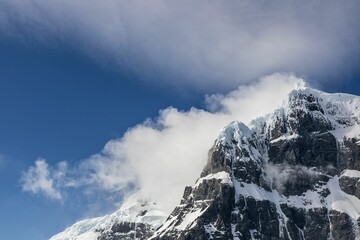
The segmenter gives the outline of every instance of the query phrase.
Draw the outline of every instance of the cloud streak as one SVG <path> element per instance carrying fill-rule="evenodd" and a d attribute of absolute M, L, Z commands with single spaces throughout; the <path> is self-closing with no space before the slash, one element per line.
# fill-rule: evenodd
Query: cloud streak
<path fill-rule="evenodd" d="M 253 1 L 249 0 L 233 1 L 173 1 L 157 0 L 153 1 L 81 0 L 46 1 L 40 0 L 0 0 L 0 33 L 17 40 L 21 39 L 27 44 L 34 40 L 49 45 L 66 45 L 84 53 L 100 63 L 122 71 L 130 71 L 143 79 L 199 89 L 205 92 L 217 89 L 230 89 L 276 71 L 288 71 L 300 73 L 309 77 L 325 81 L 337 74 L 352 71 L 358 67 L 360 47 L 359 43 L 360 31 L 358 27 L 360 5 L 358 1 L 321 0 L 312 2 L 278 0 L 274 1 Z"/>
<path fill-rule="evenodd" d="M 241 86 L 236 90 L 224 95 L 212 95 L 207 97 L 209 106 L 213 111 L 192 108 L 188 111 L 180 111 L 172 107 L 162 110 L 157 119 L 150 119 L 128 130 L 121 139 L 115 139 L 108 142 L 102 151 L 83 161 L 78 166 L 73 166 L 61 177 L 56 178 L 54 174 L 50 176 L 47 165 L 43 160 L 36 162 L 36 167 L 31 167 L 25 175 L 31 181 L 24 181 L 25 185 L 24 189 L 33 193 L 42 192 L 53 198 L 69 188 L 82 188 L 86 190 L 90 189 L 96 193 L 97 190 L 124 194 L 124 190 L 137 191 L 144 197 L 153 199 L 166 210 L 170 212 L 180 199 L 185 185 L 192 185 L 199 176 L 207 161 L 208 152 L 222 128 L 233 120 L 238 120 L 248 124 L 253 118 L 270 113 L 279 105 L 289 92 L 293 89 L 298 78 L 290 74 L 275 74 L 263 78 L 250 85 Z"/>

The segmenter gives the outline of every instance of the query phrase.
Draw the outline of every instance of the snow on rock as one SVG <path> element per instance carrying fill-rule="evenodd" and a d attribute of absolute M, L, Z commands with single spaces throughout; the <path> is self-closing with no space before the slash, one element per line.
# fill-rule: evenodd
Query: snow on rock
<path fill-rule="evenodd" d="M 311 209 L 324 207 L 341 212 L 346 212 L 352 219 L 357 220 L 360 216 L 360 201 L 357 197 L 344 193 L 340 188 L 338 180 L 336 176 L 330 180 L 327 184 L 317 191 L 313 191 L 307 190 L 303 195 L 299 196 L 291 196 L 287 197 L 283 195 L 279 194 L 278 190 L 267 191 L 255 184 L 240 183 L 235 181 L 234 185 L 236 190 L 236 199 L 239 199 L 240 196 L 251 197 L 257 200 L 268 200 L 278 205 L 283 203 L 298 208 Z M 330 194 L 324 199 L 318 192 L 324 189 L 330 189 Z M 358 175 L 360 172 L 357 171 Z"/>
<path fill-rule="evenodd" d="M 351 125 L 353 126 L 349 126 L 339 127 L 334 130 L 330 131 L 336 138 L 338 142 L 339 140 L 340 142 L 344 140 L 344 136 L 346 138 L 355 138 L 359 139 L 360 137 L 360 125 Z"/>
<path fill-rule="evenodd" d="M 309 85 L 305 80 L 302 79 L 299 79 L 296 83 L 295 86 L 295 90 L 303 90 L 311 87 Z"/>
<path fill-rule="evenodd" d="M 299 135 L 295 133 L 291 134 L 290 134 L 287 133 L 283 135 L 277 138 L 270 141 L 272 143 L 279 142 L 277 141 L 290 140 L 296 138 L 300 137 L 299 136 Z"/>
<path fill-rule="evenodd" d="M 242 139 L 251 138 L 251 137 L 253 133 L 244 123 L 235 121 L 225 126 L 223 130 L 220 134 L 217 141 L 221 143 L 223 145 L 230 145 L 234 141 L 240 142 Z"/>
<path fill-rule="evenodd" d="M 251 207 L 259 206 L 265 208 L 269 202 L 274 204 L 275 217 L 279 222 L 279 237 L 289 236 L 292 229 L 288 229 L 288 222 L 294 221 L 288 211 L 298 211 L 299 215 L 304 214 L 310 218 L 310 213 L 320 217 L 322 209 L 327 209 L 327 215 L 332 209 L 338 213 L 345 213 L 355 222 L 360 216 L 360 200 L 356 197 L 343 192 L 339 185 L 339 177 L 335 174 L 330 175 L 332 167 L 330 161 L 322 164 L 323 158 L 319 158 L 312 163 L 312 155 L 308 157 L 306 164 L 294 155 L 304 146 L 311 148 L 313 145 L 299 145 L 317 135 L 318 141 L 310 154 L 321 154 L 326 151 L 316 152 L 318 147 L 328 143 L 322 134 L 331 132 L 339 140 L 345 138 L 356 137 L 359 132 L 359 110 L 356 114 L 360 102 L 359 97 L 343 94 L 328 94 L 311 88 L 301 80 L 294 89 L 274 113 L 257 119 L 251 122 L 251 128 L 240 122 L 235 121 L 227 125 L 219 135 L 212 150 L 217 154 L 211 155 L 214 159 L 210 161 L 190 192 L 183 198 L 182 202 L 165 223 L 156 233 L 160 239 L 192 232 L 192 227 L 197 226 L 193 233 L 197 231 L 200 224 L 209 237 L 227 239 L 224 226 L 218 223 L 229 221 L 219 215 L 214 219 L 221 219 L 221 221 L 208 222 L 202 214 L 207 215 L 206 208 L 200 207 L 212 203 L 213 199 L 207 199 L 222 188 L 233 187 L 235 202 L 230 214 L 241 220 L 250 211 L 255 220 L 258 213 L 260 219 L 263 214 L 250 210 L 246 210 L 247 201 L 252 202 Z M 272 163 L 268 152 L 271 144 L 279 149 L 286 151 L 298 145 L 293 152 L 289 151 L 284 157 L 292 161 L 284 162 L 281 158 Z M 277 167 L 274 172 L 277 178 L 284 178 L 279 184 L 288 184 L 286 187 L 302 189 L 297 191 L 281 191 L 285 186 L 275 186 L 271 183 L 272 177 L 267 168 L 271 164 Z M 241 239 L 240 228 L 234 223 L 230 223 L 231 236 L 235 239 Z M 249 229 L 251 238 L 257 239 L 261 234 L 261 229 Z M 298 227 L 298 231 L 304 240 L 305 230 Z M 354 172 L 344 172 L 343 175 L 354 175 Z M 288 148 L 280 148 L 282 144 L 288 144 Z M 272 213 L 263 213 L 268 217 Z M 193 204 L 190 199 L 197 199 Z M 204 188 L 199 190 L 205 181 Z M 217 184 L 224 184 L 220 188 Z M 265 219 L 255 221 L 269 221 Z M 257 203 L 254 206 L 254 198 Z M 213 179 L 219 180 L 214 183 Z"/>
<path fill-rule="evenodd" d="M 88 219 L 83 220 L 76 223 L 62 232 L 52 237 L 50 240 L 95 240 L 100 234 L 99 229 L 97 227 L 102 220 L 108 216 L 104 216 L 106 217 L 103 217 Z"/>
<path fill-rule="evenodd" d="M 347 214 L 353 219 L 356 220 L 360 217 L 360 201 L 357 197 L 347 194 L 340 189 L 338 176 L 337 178 L 337 176 L 331 179 L 330 179 L 327 185 L 331 193 L 326 199 L 327 201 L 327 206 L 331 209 L 346 213 Z"/>
<path fill-rule="evenodd" d="M 218 179 L 222 181 L 221 182 L 222 184 L 226 184 L 233 185 L 233 183 L 229 175 L 230 174 L 224 171 L 222 171 L 214 174 L 210 174 L 204 177 L 198 179 L 195 184 L 194 187 L 198 187 L 204 180 L 214 179 Z"/>
<path fill-rule="evenodd" d="M 181 230 L 183 230 L 191 228 L 191 224 L 193 224 L 198 217 L 202 215 L 201 214 L 207 209 L 201 210 L 203 209 L 198 209 L 196 210 L 185 215 L 185 216 L 182 220 L 181 224 L 177 226 L 176 225 L 176 229 Z"/>
<path fill-rule="evenodd" d="M 77 223 L 51 238 L 51 240 L 96 240 L 101 233 L 105 232 L 118 222 L 144 223 L 152 226 L 156 231 L 149 239 L 159 239 L 174 235 L 165 235 L 173 233 L 188 232 L 196 225 L 203 214 L 210 208 L 206 204 L 213 200 L 208 198 L 208 191 L 217 191 L 230 188 L 234 190 L 235 205 L 245 198 L 252 198 L 258 201 L 269 201 L 275 204 L 275 212 L 279 221 L 279 236 L 284 236 L 284 231 L 289 235 L 287 224 L 288 218 L 280 207 L 283 205 L 304 211 L 312 209 L 322 209 L 333 210 L 347 214 L 355 223 L 360 216 L 360 200 L 356 196 L 345 193 L 339 186 L 339 180 L 343 177 L 360 178 L 360 171 L 342 168 L 337 173 L 322 172 L 327 166 L 322 165 L 314 167 L 315 173 L 308 166 L 293 165 L 291 171 L 283 167 L 287 164 L 302 164 L 290 150 L 287 156 L 291 161 L 284 162 L 280 159 L 275 163 L 284 168 L 276 168 L 274 172 L 278 177 L 295 178 L 307 174 L 309 178 L 319 178 L 316 186 L 307 187 L 313 183 L 311 179 L 300 194 L 288 194 L 279 189 L 273 189 L 273 185 L 268 178 L 272 176 L 267 168 L 270 164 L 269 146 L 278 145 L 280 150 L 281 145 L 286 144 L 291 147 L 301 141 L 323 132 L 332 134 L 340 144 L 350 138 L 355 145 L 360 145 L 360 97 L 348 94 L 327 93 L 311 88 L 304 80 L 299 80 L 294 89 L 282 103 L 273 113 L 256 119 L 251 122 L 250 128 L 241 122 L 234 121 L 227 125 L 219 135 L 215 142 L 216 151 L 223 148 L 224 154 L 214 155 L 231 161 L 231 166 L 218 166 L 227 162 L 222 159 L 218 159 L 216 168 L 208 168 L 192 187 L 187 187 L 187 191 L 199 190 L 203 184 L 206 189 L 211 181 L 211 188 L 204 190 L 205 196 L 197 196 L 196 201 L 192 202 L 193 192 L 182 199 L 181 203 L 167 219 L 168 214 L 153 202 L 136 194 L 131 197 L 122 205 L 120 209 L 112 214 L 102 217 L 84 220 Z M 227 231 L 220 227 L 219 222 L 206 222 L 203 226 L 205 232 L 211 237 L 216 235 L 221 236 Z M 315 125 L 308 135 L 304 136 L 300 129 L 305 129 L 302 125 L 307 119 L 316 120 L 310 123 Z M 235 223 L 230 223 L 233 239 L 241 239 L 240 230 L 236 228 Z M 249 229 L 251 239 L 259 236 L 261 229 Z M 230 211 L 241 219 L 240 208 L 235 208 Z M 298 228 L 303 240 L 305 229 Z M 307 164 L 312 164 L 312 157 Z M 300 174 L 297 176 L 290 176 L 290 174 Z M 294 182 L 290 184 L 296 185 L 300 183 Z"/>
<path fill-rule="evenodd" d="M 144 198 L 138 195 L 139 194 L 134 194 L 127 199 L 120 209 L 113 213 L 102 217 L 87 219 L 78 222 L 66 229 L 62 232 L 52 237 L 50 240 L 96 240 L 100 236 L 101 232 L 108 231 L 115 223 L 122 222 L 143 223 L 148 224 L 155 228 L 159 227 L 165 220 L 168 215 L 158 206 L 153 202 L 149 199 Z"/>
<path fill-rule="evenodd" d="M 310 88 L 308 84 L 303 80 L 299 80 L 293 91 L 289 93 L 288 97 L 284 99 L 281 105 L 273 113 L 263 117 L 260 117 L 251 123 L 252 126 L 258 133 L 260 124 L 265 124 L 268 131 L 277 127 L 280 119 L 286 119 L 284 126 L 288 135 L 280 136 L 284 138 L 279 138 L 276 140 L 287 140 L 287 137 L 291 136 L 295 136 L 289 122 L 296 121 L 299 116 L 299 111 L 302 114 L 309 114 L 321 121 L 330 123 L 332 129 L 331 133 L 336 137 L 338 141 L 342 141 L 344 137 L 349 138 L 360 138 L 360 97 L 355 95 L 339 93 L 327 93 L 316 89 Z"/>
<path fill-rule="evenodd" d="M 346 169 L 348 170 L 343 171 L 340 177 L 344 176 L 354 178 L 360 178 L 360 171 L 356 170 L 352 170 Z"/>

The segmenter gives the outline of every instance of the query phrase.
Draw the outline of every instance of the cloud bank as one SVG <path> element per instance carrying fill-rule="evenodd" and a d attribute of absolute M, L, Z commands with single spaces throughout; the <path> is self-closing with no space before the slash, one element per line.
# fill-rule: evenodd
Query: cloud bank
<path fill-rule="evenodd" d="M 69 0 L 55 1 L 33 0 L 0 0 L 0 34 L 29 44 L 36 42 L 50 46 L 67 46 L 86 55 L 103 64 L 119 71 L 129 71 L 143 79 L 194 88 L 205 92 L 217 89 L 233 89 L 241 84 L 248 83 L 262 76 L 278 71 L 287 71 L 301 73 L 312 79 L 326 80 L 346 76 L 359 67 L 360 33 L 358 26 L 360 19 L 360 2 L 355 0 L 344 1 L 332 0 L 305 1 L 289 1 L 285 0 L 263 1 L 242 0 L 238 1 L 176 1 L 156 0 L 152 1 L 86 0 Z"/>
<path fill-rule="evenodd" d="M 208 151 L 223 127 L 232 121 L 237 120 L 248 123 L 256 117 L 270 113 L 276 108 L 293 88 L 298 80 L 293 74 L 275 74 L 263 78 L 253 84 L 241 86 L 236 90 L 224 95 L 213 95 L 207 96 L 208 107 L 214 111 L 193 108 L 188 111 L 180 111 L 171 107 L 161 111 L 157 119 L 150 119 L 128 130 L 121 139 L 116 139 L 109 141 L 101 152 L 90 157 L 76 166 L 60 169 L 67 169 L 65 174 L 58 174 L 59 170 L 54 171 L 49 175 L 48 167 L 44 160 L 39 160 L 22 176 L 23 190 L 35 193 L 41 192 L 54 199 L 59 199 L 69 188 L 82 188 L 86 190 L 90 188 L 96 193 L 95 185 L 98 190 L 124 194 L 124 189 L 137 191 L 146 198 L 150 197 L 165 209 L 170 212 L 181 198 L 185 186 L 194 184 L 206 163 Z"/>

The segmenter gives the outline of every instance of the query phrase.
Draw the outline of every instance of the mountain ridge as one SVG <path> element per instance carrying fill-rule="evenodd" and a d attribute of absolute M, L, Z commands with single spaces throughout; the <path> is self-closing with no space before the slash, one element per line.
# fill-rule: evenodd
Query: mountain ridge
<path fill-rule="evenodd" d="M 87 229 L 82 235 L 92 231 L 98 233 L 92 238 L 82 238 L 77 235 L 70 236 L 61 233 L 50 239 L 55 240 L 80 239 L 196 239 L 360 239 L 359 217 L 360 213 L 360 139 L 360 97 L 348 94 L 331 94 L 310 88 L 306 82 L 299 81 L 283 103 L 272 113 L 254 120 L 248 125 L 235 121 L 227 125 L 216 140 L 209 153 L 208 162 L 194 186 L 187 186 L 180 203 L 165 221 L 164 213 L 155 225 L 152 221 L 145 222 L 140 218 L 148 213 L 143 212 L 135 213 L 135 217 L 130 219 L 119 216 L 105 226 Z M 151 211 L 156 204 L 151 205 L 145 212 Z"/>

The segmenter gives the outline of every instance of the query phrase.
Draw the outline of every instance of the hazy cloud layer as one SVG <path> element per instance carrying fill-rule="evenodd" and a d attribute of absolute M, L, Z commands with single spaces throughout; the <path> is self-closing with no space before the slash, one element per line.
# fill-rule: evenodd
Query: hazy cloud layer
<path fill-rule="evenodd" d="M 235 119 L 248 124 L 253 118 L 272 112 L 293 88 L 298 79 L 292 75 L 286 74 L 275 74 L 264 78 L 251 85 L 242 86 L 226 95 L 213 95 L 207 97 L 209 105 L 212 109 L 217 108 L 212 112 L 194 108 L 184 112 L 178 110 L 174 108 L 168 108 L 161 111 L 159 117 L 154 120 L 150 119 L 128 130 L 122 138 L 109 141 L 101 152 L 92 156 L 88 159 L 83 161 L 77 166 L 73 166 L 60 178 L 48 173 L 46 162 L 37 160 L 35 167 L 31 167 L 23 176 L 24 190 L 36 193 L 40 191 L 53 198 L 70 188 L 82 187 L 86 190 L 90 189 L 96 192 L 95 186 L 102 191 L 118 192 L 125 189 L 132 185 L 143 195 L 154 199 L 168 211 L 177 204 L 181 197 L 185 186 L 194 184 L 206 162 L 208 152 L 223 127 Z"/>
<path fill-rule="evenodd" d="M 156 0 L 152 1 L 80 0 L 47 1 L 43 0 L 0 0 L 0 34 L 21 41 L 27 44 L 38 41 L 49 46 L 66 45 L 80 51 L 98 61 L 121 71 L 130 71 L 138 75 L 143 79 L 157 80 L 172 84 L 195 87 L 204 91 L 219 89 L 229 89 L 276 71 L 289 71 L 325 81 L 327 77 L 341 76 L 358 68 L 359 64 L 360 8 L 360 2 L 355 0 L 343 1 L 336 0 L 296 1 L 279 0 L 271 1 L 258 0 L 222 1 L 176 1 Z"/>

